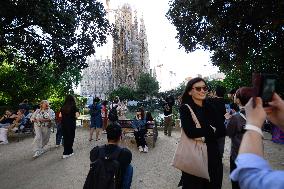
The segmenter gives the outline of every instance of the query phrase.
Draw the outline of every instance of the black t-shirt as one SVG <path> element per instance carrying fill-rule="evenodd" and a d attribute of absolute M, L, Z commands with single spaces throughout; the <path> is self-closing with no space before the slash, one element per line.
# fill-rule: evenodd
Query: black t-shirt
<path fill-rule="evenodd" d="M 15 119 L 13 118 L 7 117 L 9 118 L 4 118 L 0 123 L 3 124 L 8 124 L 6 123 L 12 124 Z"/>
<path fill-rule="evenodd" d="M 122 179 L 123 177 L 126 169 L 131 162 L 132 158 L 132 154 L 131 151 L 126 148 L 122 148 L 117 160 L 120 164 L 121 171 L 122 175 Z M 93 162 L 98 159 L 99 151 L 99 146 L 97 146 L 93 148 L 90 153 L 90 161 Z M 106 155 L 113 153 L 118 146 L 113 144 L 108 144 L 110 145 L 106 145 L 105 151 Z"/>
<path fill-rule="evenodd" d="M 74 125 L 74 122 L 76 127 L 76 112 L 79 112 L 79 109 L 78 108 L 74 106 L 75 107 L 72 107 L 70 111 L 68 113 L 64 113 L 66 112 L 62 109 L 64 108 L 61 108 L 62 119 L 61 122 L 63 124 L 70 124 Z"/>
<path fill-rule="evenodd" d="M 171 114 L 172 114 L 172 107 L 169 103 L 165 103 L 163 107 L 165 117 L 166 116 L 167 116 Z"/>

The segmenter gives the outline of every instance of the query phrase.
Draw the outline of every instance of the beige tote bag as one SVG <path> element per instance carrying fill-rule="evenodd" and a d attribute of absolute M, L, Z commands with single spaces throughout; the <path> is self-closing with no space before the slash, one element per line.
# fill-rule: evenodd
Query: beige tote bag
<path fill-rule="evenodd" d="M 208 171 L 208 164 L 207 147 L 204 141 L 205 141 L 204 137 L 192 139 L 187 137 L 187 136 L 183 130 L 182 128 L 181 130 L 181 137 L 178 145 L 172 162 L 172 166 L 182 171 L 192 175 L 210 180 L 209 174 Z M 190 111 L 194 122 L 195 122 L 196 128 L 201 128 L 200 124 L 195 114 L 189 105 L 186 104 Z"/>

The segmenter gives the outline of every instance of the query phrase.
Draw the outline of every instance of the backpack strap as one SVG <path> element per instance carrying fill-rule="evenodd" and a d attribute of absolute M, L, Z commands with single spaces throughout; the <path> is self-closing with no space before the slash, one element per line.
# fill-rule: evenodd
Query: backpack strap
<path fill-rule="evenodd" d="M 98 158 L 103 159 L 118 159 L 119 156 L 122 149 L 122 147 L 121 149 L 118 145 L 115 149 L 114 152 L 110 153 L 112 154 L 106 155 L 105 150 L 107 145 L 105 145 L 100 147 L 99 148 L 99 153 Z"/>

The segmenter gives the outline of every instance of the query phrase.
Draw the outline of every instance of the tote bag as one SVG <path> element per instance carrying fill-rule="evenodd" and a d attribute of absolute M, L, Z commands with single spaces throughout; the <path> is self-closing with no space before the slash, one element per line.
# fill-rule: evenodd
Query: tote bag
<path fill-rule="evenodd" d="M 172 165 L 173 166 L 178 169 L 182 171 L 192 175 L 210 180 L 209 174 L 208 171 L 208 164 L 207 147 L 204 141 L 205 141 L 204 137 L 192 139 L 187 137 L 187 136 L 182 128 L 181 131 L 181 137 L 174 156 L 173 158 Z M 186 104 L 190 111 L 194 122 L 195 122 L 196 128 L 201 128 L 200 124 L 196 116 L 190 106 Z"/>

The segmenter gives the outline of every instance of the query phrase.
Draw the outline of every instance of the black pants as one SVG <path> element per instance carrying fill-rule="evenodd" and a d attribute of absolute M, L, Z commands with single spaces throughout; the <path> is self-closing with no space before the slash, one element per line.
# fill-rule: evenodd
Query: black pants
<path fill-rule="evenodd" d="M 63 155 L 68 155 L 73 153 L 73 146 L 75 135 L 75 131 L 76 127 L 72 127 L 64 126 L 62 125 L 63 136 L 64 142 L 64 150 Z"/>
<path fill-rule="evenodd" d="M 144 148 L 147 144 L 145 138 L 145 134 L 147 133 L 147 129 L 141 129 L 139 130 L 134 132 L 135 139 L 136 141 L 137 147 L 142 146 Z"/>
<path fill-rule="evenodd" d="M 230 156 L 230 174 L 235 168 L 236 170 L 236 167 L 235 160 L 233 160 Z M 232 185 L 232 189 L 240 189 L 238 182 L 231 180 Z"/>

